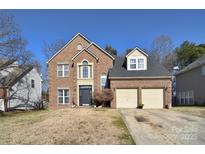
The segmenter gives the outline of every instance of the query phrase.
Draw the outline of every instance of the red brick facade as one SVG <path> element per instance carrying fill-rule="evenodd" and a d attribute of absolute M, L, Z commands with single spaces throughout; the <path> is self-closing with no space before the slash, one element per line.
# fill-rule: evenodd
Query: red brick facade
<path fill-rule="evenodd" d="M 56 56 L 48 63 L 49 88 L 49 104 L 50 108 L 54 108 L 69 107 L 73 105 L 73 103 L 77 104 L 77 91 L 79 87 L 77 85 L 77 63 L 81 63 L 85 58 L 88 62 L 93 63 L 93 75 L 94 87 L 93 85 L 94 90 L 99 90 L 100 88 L 100 76 L 105 73 L 107 74 L 109 70 L 109 69 L 113 67 L 113 59 L 103 52 L 103 51 L 93 44 L 94 45 L 91 45 L 89 49 L 100 59 L 98 60 L 95 58 L 90 54 L 88 52 L 84 51 L 80 54 L 73 60 L 71 59 L 80 51 L 77 51 L 77 45 L 80 43 L 83 47 L 87 47 L 91 43 L 79 35 L 67 46 Z M 57 91 L 58 87 L 65 87 L 69 88 L 69 104 L 63 105 L 58 104 L 57 97 Z M 68 63 L 69 65 L 69 77 L 57 77 L 57 64 L 59 63 Z"/>

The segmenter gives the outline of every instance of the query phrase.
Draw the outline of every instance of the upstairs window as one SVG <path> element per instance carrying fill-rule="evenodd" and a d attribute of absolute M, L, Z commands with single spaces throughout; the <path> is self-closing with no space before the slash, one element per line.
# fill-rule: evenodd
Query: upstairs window
<path fill-rule="evenodd" d="M 58 64 L 57 67 L 57 76 L 60 77 L 67 77 L 69 73 L 69 65 L 67 64 Z"/>
<path fill-rule="evenodd" d="M 107 75 L 101 75 L 101 85 L 102 89 L 106 87 L 107 79 Z"/>
<path fill-rule="evenodd" d="M 82 79 L 92 79 L 93 77 L 92 73 L 93 73 L 92 69 L 92 65 L 88 65 L 90 64 L 85 60 L 81 63 L 83 64 L 79 66 L 79 78 Z"/>
<path fill-rule="evenodd" d="M 83 74 L 82 72 L 83 78 L 88 78 L 88 66 L 83 66 Z"/>
<path fill-rule="evenodd" d="M 128 65 L 129 63 L 128 67 L 129 65 L 128 70 L 144 70 L 146 66 L 145 61 L 145 59 L 141 57 L 135 57 L 137 58 L 133 58 L 129 59 L 128 63 L 129 61 Z"/>
<path fill-rule="evenodd" d="M 31 88 L 35 88 L 35 80 L 32 79 L 31 82 Z"/>
<path fill-rule="evenodd" d="M 137 67 L 136 63 L 136 59 L 130 59 L 130 69 L 136 69 L 136 65 Z"/>
<path fill-rule="evenodd" d="M 138 61 L 138 69 L 144 69 L 144 59 L 143 58 L 139 58 Z"/>

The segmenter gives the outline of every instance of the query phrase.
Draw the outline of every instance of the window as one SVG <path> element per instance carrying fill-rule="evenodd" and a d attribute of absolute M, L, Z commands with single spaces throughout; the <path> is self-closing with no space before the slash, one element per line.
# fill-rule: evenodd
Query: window
<path fill-rule="evenodd" d="M 201 74 L 204 75 L 205 75 L 205 65 L 201 67 Z"/>
<path fill-rule="evenodd" d="M 90 78 L 92 78 L 92 66 L 90 66 Z"/>
<path fill-rule="evenodd" d="M 128 69 L 133 70 L 144 70 L 146 65 L 145 64 L 145 59 L 142 57 L 138 57 L 136 58 L 131 58 L 129 61 L 129 65 Z"/>
<path fill-rule="evenodd" d="M 88 66 L 83 66 L 83 75 L 82 73 L 83 77 L 84 78 L 88 78 Z"/>
<path fill-rule="evenodd" d="M 32 79 L 31 82 L 31 88 L 35 88 L 35 80 Z"/>
<path fill-rule="evenodd" d="M 181 103 L 184 104 L 185 104 L 185 92 L 182 92 L 182 98 Z"/>
<path fill-rule="evenodd" d="M 58 89 L 58 103 L 61 104 L 65 104 L 69 103 L 69 90 L 67 89 Z"/>
<path fill-rule="evenodd" d="M 69 65 L 67 64 L 58 64 L 57 67 L 57 76 L 60 77 L 67 77 L 69 73 Z"/>
<path fill-rule="evenodd" d="M 190 104 L 194 104 L 194 93 L 192 89 L 190 92 L 189 90 L 189 102 Z"/>
<path fill-rule="evenodd" d="M 136 59 L 130 59 L 130 69 L 136 69 Z"/>
<path fill-rule="evenodd" d="M 189 91 L 186 91 L 185 94 L 185 104 L 189 104 Z"/>
<path fill-rule="evenodd" d="M 101 87 L 104 88 L 106 87 L 107 79 L 107 75 L 101 75 Z"/>
<path fill-rule="evenodd" d="M 86 60 L 81 63 L 83 64 L 79 66 L 79 78 L 82 79 L 92 79 L 93 77 L 93 73 L 92 75 L 93 71 L 92 68 L 93 70 L 92 65 L 88 65 L 88 62 Z"/>
<path fill-rule="evenodd" d="M 144 69 L 144 59 L 143 58 L 139 58 L 138 61 L 138 69 Z"/>
<path fill-rule="evenodd" d="M 81 49 L 83 48 L 81 44 L 78 44 L 77 47 L 78 52 L 79 50 L 83 50 Z"/>

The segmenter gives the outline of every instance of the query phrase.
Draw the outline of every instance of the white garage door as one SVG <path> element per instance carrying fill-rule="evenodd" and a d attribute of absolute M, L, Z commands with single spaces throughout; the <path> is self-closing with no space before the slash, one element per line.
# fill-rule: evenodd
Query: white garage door
<path fill-rule="evenodd" d="M 144 104 L 143 108 L 157 108 L 155 109 L 159 108 L 163 108 L 163 89 L 142 89 L 142 104 Z"/>
<path fill-rule="evenodd" d="M 116 102 L 117 108 L 136 108 L 137 106 L 137 89 L 116 89 Z"/>

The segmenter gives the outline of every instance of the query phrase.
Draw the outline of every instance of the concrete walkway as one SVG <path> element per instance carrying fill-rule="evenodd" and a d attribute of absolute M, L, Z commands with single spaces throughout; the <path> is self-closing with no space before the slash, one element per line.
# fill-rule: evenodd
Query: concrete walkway
<path fill-rule="evenodd" d="M 126 109 L 119 109 L 123 119 L 129 130 L 136 144 L 192 144 L 205 144 L 205 118 L 201 118 L 196 116 L 189 115 L 173 111 L 167 110 L 154 110 Z"/>

